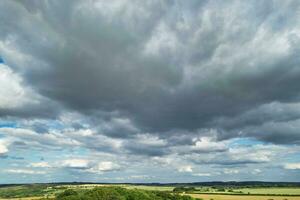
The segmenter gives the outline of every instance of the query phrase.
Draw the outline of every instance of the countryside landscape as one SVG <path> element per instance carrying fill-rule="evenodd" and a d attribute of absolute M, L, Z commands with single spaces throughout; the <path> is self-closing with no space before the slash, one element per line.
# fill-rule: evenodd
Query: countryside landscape
<path fill-rule="evenodd" d="M 300 0 L 0 0 L 0 200 L 300 200 Z"/>
<path fill-rule="evenodd" d="M 15 199 L 24 200 L 41 200 L 45 199 L 70 200 L 82 200 L 87 199 L 106 200 L 137 200 L 141 199 L 146 200 L 210 200 L 271 200 L 296 200 L 300 199 L 300 183 L 249 182 L 201 182 L 203 183 L 173 184 L 117 184 L 73 183 L 32 184 L 20 185 L 2 185 L 0 189 L 0 199 L 3 200 Z"/>

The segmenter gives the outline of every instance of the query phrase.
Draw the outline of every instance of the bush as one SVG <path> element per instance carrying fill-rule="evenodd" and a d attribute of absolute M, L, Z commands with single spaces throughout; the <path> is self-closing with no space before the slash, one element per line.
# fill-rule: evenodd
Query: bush
<path fill-rule="evenodd" d="M 186 192 L 188 193 L 189 192 L 193 192 L 197 190 L 193 187 L 177 187 L 173 189 L 173 192 L 179 192 L 177 193 Z"/>

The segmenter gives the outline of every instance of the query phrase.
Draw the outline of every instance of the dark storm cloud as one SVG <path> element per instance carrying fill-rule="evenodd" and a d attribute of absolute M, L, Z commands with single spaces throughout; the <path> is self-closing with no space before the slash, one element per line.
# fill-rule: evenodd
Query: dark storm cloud
<path fill-rule="evenodd" d="M 299 103 L 300 84 L 295 84 L 300 78 L 300 47 L 299 1 L 256 1 L 251 3 L 239 1 L 224 2 L 210 1 L 190 1 L 186 2 L 168 1 L 128 2 L 64 1 L 9 1 L 1 3 L 0 9 L 1 41 L 17 53 L 28 57 L 27 66 L 11 61 L 15 58 L 8 52 L 2 54 L 15 72 L 21 75 L 24 80 L 35 92 L 56 102 L 66 109 L 77 111 L 92 119 L 93 124 L 108 120 L 109 126 L 99 127 L 99 134 L 120 138 L 146 132 L 167 139 L 162 133 L 171 133 L 175 130 L 190 133 L 211 128 L 218 129 L 218 139 L 238 138 L 240 132 L 245 136 L 278 143 L 291 143 L 299 139 L 299 135 L 293 127 L 283 126 L 288 129 L 273 128 L 293 120 L 298 120 L 300 112 L 286 109 L 285 116 L 268 114 L 264 117 L 257 117 L 263 110 L 255 111 L 272 102 L 287 103 Z M 165 153 L 163 147 L 141 147 L 137 145 L 128 145 L 127 150 L 137 154 L 142 151 L 150 155 L 161 155 Z M 172 136 L 169 143 L 193 143 L 188 139 L 181 141 Z M 40 112 L 46 115 L 47 111 L 32 109 L 32 113 L 26 111 L 24 116 Z M 95 114 L 99 112 L 112 113 L 104 116 Z M 126 121 L 112 121 L 116 116 Z M 269 121 L 279 123 L 271 127 Z M 292 137 L 286 137 L 285 132 L 290 132 Z M 15 115 L 9 112 L 5 115 Z"/>
<path fill-rule="evenodd" d="M 7 108 L 0 108 L 0 117 L 13 116 L 13 117 L 29 119 L 31 118 L 33 119 L 38 118 L 51 119 L 56 118 L 60 113 L 61 115 L 61 110 L 58 110 L 62 107 L 60 105 L 51 101 L 43 99 L 41 102 L 35 104 L 29 105 L 27 105 L 23 107 L 13 108 L 15 109 Z"/>
<path fill-rule="evenodd" d="M 261 126 L 257 127 L 248 127 L 250 128 L 244 130 L 246 134 L 251 135 L 261 140 L 278 143 L 287 144 L 291 144 L 291 143 L 295 144 L 299 144 L 300 142 L 299 130 L 300 126 L 300 120 L 294 120 L 296 121 L 291 121 L 275 123 L 273 122 L 266 123 Z"/>
<path fill-rule="evenodd" d="M 166 149 L 161 147 L 145 146 L 144 145 L 128 144 L 128 146 L 125 146 L 126 150 L 130 151 L 128 152 L 134 155 L 138 155 L 155 156 L 162 156 L 170 153 L 169 150 Z"/>
<path fill-rule="evenodd" d="M 231 160 L 227 158 L 228 159 L 217 160 L 213 160 L 205 162 L 200 162 L 194 161 L 195 163 L 200 164 L 209 164 L 225 166 L 241 166 L 251 164 L 255 164 L 264 163 L 267 161 L 257 161 L 249 159 L 239 160 Z"/>

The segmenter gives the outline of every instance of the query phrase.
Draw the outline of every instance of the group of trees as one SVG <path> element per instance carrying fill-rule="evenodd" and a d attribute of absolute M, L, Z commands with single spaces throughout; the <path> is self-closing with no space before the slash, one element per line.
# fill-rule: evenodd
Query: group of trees
<path fill-rule="evenodd" d="M 173 190 L 173 192 L 180 193 L 186 192 L 184 193 L 195 192 L 196 190 L 196 188 L 195 187 L 191 187 L 179 186 L 181 187 L 175 187 Z"/>
<path fill-rule="evenodd" d="M 197 200 L 189 196 L 174 194 L 168 192 L 156 191 L 150 191 L 140 190 L 136 189 L 130 190 L 124 188 L 116 187 L 98 187 L 96 188 L 91 190 L 83 191 L 79 192 L 74 190 L 69 189 L 58 195 L 57 194 L 56 200 Z M 196 199 L 199 200 L 201 199 Z"/>

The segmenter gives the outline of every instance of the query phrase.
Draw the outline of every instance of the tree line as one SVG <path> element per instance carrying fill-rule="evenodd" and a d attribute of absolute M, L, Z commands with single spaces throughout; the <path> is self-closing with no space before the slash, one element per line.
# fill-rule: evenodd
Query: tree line
<path fill-rule="evenodd" d="M 93 189 L 85 191 L 77 191 L 70 189 L 66 190 L 63 192 L 57 195 L 55 199 L 58 200 L 202 200 L 198 198 L 196 199 L 185 195 L 173 194 L 169 192 L 157 191 L 149 191 L 137 189 L 127 189 L 119 187 L 97 187 Z"/>

